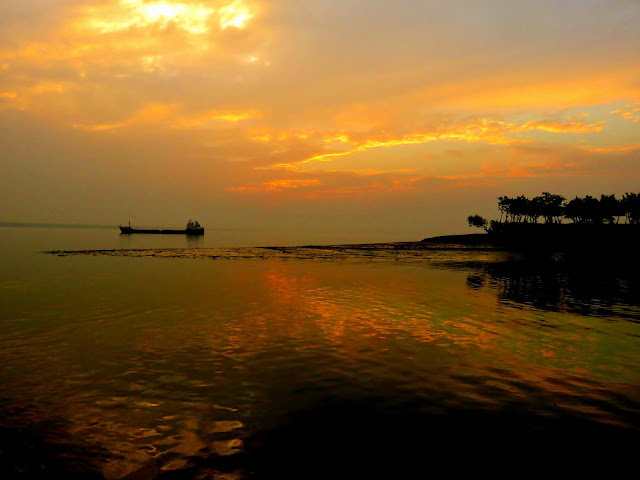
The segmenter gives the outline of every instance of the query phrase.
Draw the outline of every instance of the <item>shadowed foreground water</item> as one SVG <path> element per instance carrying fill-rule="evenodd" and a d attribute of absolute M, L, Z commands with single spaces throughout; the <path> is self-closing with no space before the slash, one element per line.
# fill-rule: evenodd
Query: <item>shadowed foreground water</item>
<path fill-rule="evenodd" d="M 57 252 L 36 257 L 37 270 L 4 277 L 0 286 L 2 333 L 1 340 L 2 476 L 48 478 L 57 473 L 69 478 L 361 478 L 435 475 L 436 470 L 514 474 L 546 469 L 588 470 L 597 463 L 612 469 L 633 459 L 640 435 L 640 302 L 638 278 L 629 271 L 572 266 L 493 251 L 362 251 L 290 248 L 286 249 L 157 249 Z"/>

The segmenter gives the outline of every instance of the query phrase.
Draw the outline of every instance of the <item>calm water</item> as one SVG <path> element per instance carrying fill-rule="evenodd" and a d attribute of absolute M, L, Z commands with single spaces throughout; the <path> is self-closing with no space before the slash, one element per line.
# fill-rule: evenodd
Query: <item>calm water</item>
<path fill-rule="evenodd" d="M 111 230 L 92 230 L 0 228 L 0 335 L 1 471 L 3 478 L 48 478 L 57 473 L 69 478 L 319 478 L 426 477 L 437 469 L 498 472 L 516 458 L 520 473 L 559 461 L 567 468 L 588 467 L 595 458 L 620 464 L 638 447 L 640 420 L 640 281 L 633 270 L 620 265 L 577 263 L 570 267 L 556 258 L 530 258 L 501 252 L 298 249 L 226 249 L 213 238 L 191 241 L 181 237 L 123 237 Z M 35 253 L 41 250 L 82 250 L 87 249 L 122 249 L 126 251 L 57 255 Z"/>

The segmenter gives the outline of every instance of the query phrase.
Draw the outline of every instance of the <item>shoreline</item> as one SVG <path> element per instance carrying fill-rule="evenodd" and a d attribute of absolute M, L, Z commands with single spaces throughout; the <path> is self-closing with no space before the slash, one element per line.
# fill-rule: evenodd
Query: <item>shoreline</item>
<path fill-rule="evenodd" d="M 572 258 L 576 260 L 598 260 L 609 259 L 617 261 L 627 261 L 634 264 L 640 263 L 640 251 L 636 248 L 635 237 L 635 225 L 627 229 L 632 235 L 583 235 L 587 233 L 600 232 L 600 228 L 586 230 L 581 226 L 580 230 L 573 229 L 569 234 L 547 235 L 558 232 L 558 226 L 542 226 L 516 225 L 515 229 L 505 234 L 489 233 L 477 233 L 434 236 L 415 241 L 386 242 L 347 244 L 324 244 L 215 247 L 180 247 L 158 248 L 57 250 L 39 251 L 38 253 L 58 255 L 122 255 L 126 253 L 132 255 L 154 252 L 154 256 L 169 256 L 173 253 L 189 251 L 198 256 L 207 256 L 206 251 L 235 252 L 229 256 L 236 258 L 240 252 L 252 252 L 251 257 L 255 257 L 257 252 L 270 252 L 285 254 L 300 253 L 304 251 L 317 251 L 319 256 L 323 256 L 322 250 L 345 255 L 350 252 L 359 252 L 368 256 L 387 256 L 395 252 L 399 252 L 458 251 L 501 252 L 539 256 L 551 255 L 555 258 Z M 563 233 L 568 230 L 563 228 Z"/>

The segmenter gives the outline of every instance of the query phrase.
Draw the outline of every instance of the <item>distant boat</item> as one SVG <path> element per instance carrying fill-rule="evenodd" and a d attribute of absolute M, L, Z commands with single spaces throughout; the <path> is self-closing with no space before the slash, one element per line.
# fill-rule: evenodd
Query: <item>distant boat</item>
<path fill-rule="evenodd" d="M 136 233 L 141 234 L 175 234 L 198 235 L 204 235 L 204 228 L 196 221 L 189 220 L 185 229 L 184 230 L 166 229 L 140 229 L 132 228 L 129 221 L 128 226 L 119 226 L 122 234 L 132 234 Z"/>

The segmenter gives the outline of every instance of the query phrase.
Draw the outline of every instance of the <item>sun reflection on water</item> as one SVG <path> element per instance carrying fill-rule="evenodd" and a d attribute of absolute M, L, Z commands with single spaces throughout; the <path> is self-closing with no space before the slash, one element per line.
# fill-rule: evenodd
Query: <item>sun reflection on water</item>
<path fill-rule="evenodd" d="M 135 257 L 103 255 L 42 256 L 69 268 L 69 273 L 86 281 L 67 283 L 41 275 L 39 295 L 34 296 L 29 288 L 12 290 L 12 307 L 3 311 L 2 362 L 4 425 L 50 425 L 43 430 L 47 445 L 55 445 L 76 463 L 89 458 L 84 468 L 111 478 L 148 471 L 194 473 L 208 469 L 243 477 L 248 461 L 281 437 L 262 442 L 262 435 L 294 435 L 302 440 L 282 451 L 302 452 L 296 445 L 313 444 L 317 429 L 324 433 L 317 437 L 339 446 L 346 436 L 363 445 L 387 445 L 388 439 L 409 434 L 412 425 L 430 425 L 442 436 L 451 428 L 472 435 L 456 422 L 460 415 L 472 415 L 483 429 L 503 420 L 502 411 L 516 412 L 516 422 L 538 422 L 550 431 L 565 429 L 566 419 L 578 419 L 591 429 L 606 425 L 627 430 L 637 424 L 638 396 L 637 324 L 612 315 L 606 320 L 569 311 L 546 310 L 502 299 L 503 286 L 490 278 L 476 279 L 496 267 L 481 263 L 451 264 L 452 252 L 446 253 L 446 268 L 438 255 L 399 261 L 397 252 L 383 260 L 355 259 L 341 252 L 337 262 L 328 250 L 317 251 L 321 261 L 296 250 L 239 249 L 225 252 L 225 261 L 207 251 L 197 256 L 189 249 L 135 251 Z M 373 416 L 383 432 L 379 438 L 358 420 L 359 411 Z M 478 258 L 474 253 L 458 253 L 458 260 Z M 302 418 L 299 428 L 291 418 Z M 407 449 L 420 446 L 407 441 Z"/>

